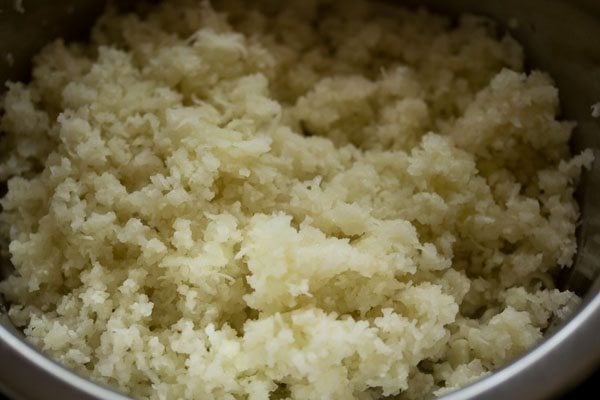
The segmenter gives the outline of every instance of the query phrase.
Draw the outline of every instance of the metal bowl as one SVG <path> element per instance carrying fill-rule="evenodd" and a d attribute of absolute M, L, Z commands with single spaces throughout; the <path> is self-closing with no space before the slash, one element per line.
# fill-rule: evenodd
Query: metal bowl
<path fill-rule="evenodd" d="M 428 7 L 434 11 L 450 14 L 474 13 L 491 17 L 523 44 L 526 51 L 528 65 L 538 67 L 550 73 L 559 87 L 564 117 L 576 121 L 578 125 L 571 143 L 574 153 L 586 148 L 593 148 L 597 160 L 590 171 L 584 173 L 577 195 L 582 214 L 582 220 L 578 230 L 578 249 L 573 270 L 562 278 L 561 287 L 573 290 L 585 298 L 583 303 L 569 319 L 554 327 L 544 340 L 526 354 L 489 376 L 444 397 L 448 400 L 483 398 L 490 400 L 517 397 L 531 400 L 555 397 L 576 385 L 600 365 L 600 340 L 596 337 L 600 331 L 600 150 L 600 120 L 591 116 L 591 105 L 600 101 L 600 5 L 596 0 L 507 0 L 500 2 L 493 0 L 403 0 L 403 5 Z M 57 0 L 53 1 L 35 0 L 20 2 L 0 0 L 0 80 L 27 80 L 32 56 L 46 43 L 58 37 L 83 39 L 104 5 L 105 0 Z M 123 395 L 88 381 L 50 360 L 24 341 L 21 333 L 13 327 L 0 304 L 0 390 L 16 399 L 54 398 L 69 399 L 127 399 Z M 16 6 L 24 4 L 25 13 Z"/>

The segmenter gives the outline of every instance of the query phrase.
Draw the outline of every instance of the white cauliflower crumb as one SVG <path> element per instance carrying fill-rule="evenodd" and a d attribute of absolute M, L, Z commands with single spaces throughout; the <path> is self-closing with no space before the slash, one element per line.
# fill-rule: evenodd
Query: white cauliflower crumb
<path fill-rule="evenodd" d="M 14 0 L 13 6 L 15 11 L 22 14 L 25 13 L 25 9 L 23 4 L 23 0 Z"/>
<path fill-rule="evenodd" d="M 599 118 L 600 116 L 600 102 L 596 103 L 591 106 L 591 116 L 594 118 Z"/>
<path fill-rule="evenodd" d="M 522 49 L 511 37 L 498 38 L 487 20 L 467 15 L 456 24 L 428 12 L 379 7 L 373 2 L 298 1 L 284 2 L 228 0 L 211 4 L 177 0 L 160 4 L 142 16 L 109 11 L 94 28 L 89 45 L 52 42 L 35 59 L 31 83 L 10 83 L 2 101 L 0 179 L 7 181 L 8 191 L 1 201 L 0 231 L 16 271 L 0 283 L 0 293 L 10 302 L 10 317 L 43 352 L 78 372 L 140 399 L 372 399 L 398 394 L 416 400 L 452 391 L 497 369 L 536 343 L 555 316 L 563 316 L 578 297 L 554 287 L 553 273 L 571 265 L 576 250 L 575 229 L 579 214 L 573 193 L 580 172 L 594 161 L 590 150 L 572 158 L 567 145 L 574 123 L 557 120 L 558 92 L 547 75 L 538 71 L 524 73 Z"/>
<path fill-rule="evenodd" d="M 5 58 L 6 62 L 9 67 L 11 67 L 13 66 L 15 61 L 14 62 L 14 57 L 12 53 L 11 52 L 7 52 L 9 53 L 6 53 Z"/>

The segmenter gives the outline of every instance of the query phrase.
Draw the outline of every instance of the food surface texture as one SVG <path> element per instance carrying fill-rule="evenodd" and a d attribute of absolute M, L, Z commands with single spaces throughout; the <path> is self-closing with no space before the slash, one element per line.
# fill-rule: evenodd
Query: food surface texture
<path fill-rule="evenodd" d="M 578 300 L 575 294 L 555 288 L 555 273 L 571 265 L 576 251 L 575 231 L 579 213 L 573 194 L 581 169 L 593 162 L 590 151 L 573 157 L 567 145 L 575 123 L 559 120 L 558 90 L 545 72 L 524 70 L 522 47 L 486 19 L 469 15 L 454 19 L 368 1 L 214 1 L 169 1 L 130 14 L 110 9 L 97 21 L 88 44 L 54 41 L 36 56 L 30 83 L 9 83 L 2 99 L 0 179 L 8 183 L 0 215 L 4 257 L 11 260 L 15 271 L 0 284 L 11 318 L 44 353 L 85 376 L 140 399 L 377 399 L 392 395 L 408 400 L 443 395 L 499 368 L 539 341 L 552 320 L 564 317 Z"/>

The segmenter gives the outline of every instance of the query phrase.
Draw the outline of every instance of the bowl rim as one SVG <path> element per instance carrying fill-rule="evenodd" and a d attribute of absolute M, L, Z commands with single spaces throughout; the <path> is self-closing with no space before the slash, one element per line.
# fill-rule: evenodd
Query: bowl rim
<path fill-rule="evenodd" d="M 582 380 L 600 365 L 600 340 L 597 340 L 600 332 L 600 290 L 597 289 L 587 295 L 583 303 L 560 328 L 536 344 L 533 348 L 510 363 L 477 381 L 441 397 L 444 400 L 461 400 L 481 398 L 488 400 L 505 399 L 512 395 L 531 400 L 547 398 L 556 396 Z M 15 399 L 43 398 L 51 391 L 52 395 L 62 399 L 102 400 L 126 400 L 130 398 L 110 388 L 83 377 L 47 357 L 41 352 L 2 324 L 0 324 L 0 389 Z"/>
<path fill-rule="evenodd" d="M 588 293 L 583 302 L 556 331 L 544 338 L 529 350 L 508 364 L 480 379 L 466 386 L 441 397 L 444 400 L 461 400 L 483 398 L 487 400 L 497 400 L 506 399 L 510 396 L 531 400 L 553 398 L 575 386 L 591 374 L 600 364 L 600 308 L 600 290 L 591 289 L 592 293 Z"/>

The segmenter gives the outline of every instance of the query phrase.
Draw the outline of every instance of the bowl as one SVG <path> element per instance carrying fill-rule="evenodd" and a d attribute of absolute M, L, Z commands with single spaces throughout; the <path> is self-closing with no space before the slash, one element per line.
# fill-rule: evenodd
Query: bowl
<path fill-rule="evenodd" d="M 600 366 L 600 342 L 597 338 L 600 327 L 600 190 L 600 120 L 592 116 L 591 105 L 600 102 L 600 41 L 600 3 L 594 0 L 566 0 L 549 2 L 545 0 L 508 0 L 501 2 L 490 0 L 404 0 L 402 6 L 418 7 L 425 6 L 433 11 L 451 15 L 470 13 L 489 16 L 523 45 L 529 67 L 536 67 L 546 71 L 553 77 L 560 91 L 563 117 L 578 122 L 571 144 L 574 153 L 590 147 L 597 158 L 590 170 L 584 173 L 576 195 L 581 211 L 581 223 L 577 231 L 578 249 L 573 268 L 558 278 L 561 288 L 573 290 L 583 298 L 583 302 L 567 320 L 558 322 L 549 329 L 544 340 L 509 365 L 466 387 L 445 396 L 447 400 L 483 398 L 490 400 L 507 398 L 515 396 L 532 400 L 555 397 L 578 384 Z M 104 10 L 104 0 L 56 0 L 52 2 L 32 0 L 28 1 L 3 1 L 0 6 L 0 80 L 27 80 L 32 56 L 45 44 L 56 38 L 85 40 L 93 21 Z M 23 335 L 11 324 L 4 305 L 0 303 L 0 390 L 15 399 L 31 399 L 52 397 L 64 399 L 127 399 L 123 395 L 81 377 L 52 361 L 24 341 Z M 119 2 L 120 7 L 129 7 L 134 1 Z M 8 261 L 2 260 L 2 271 L 9 269 Z"/>

